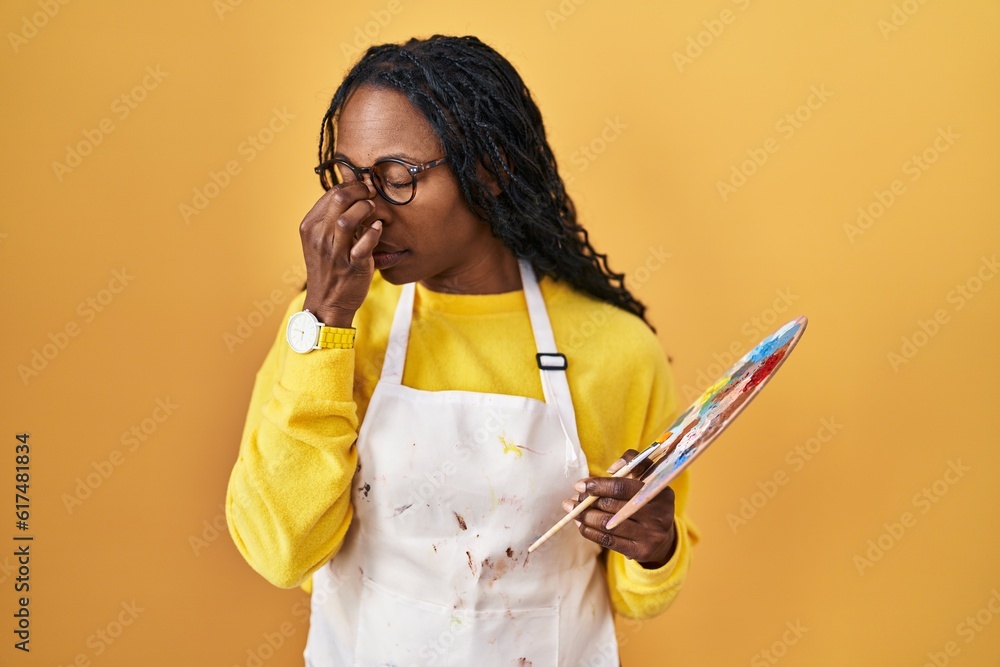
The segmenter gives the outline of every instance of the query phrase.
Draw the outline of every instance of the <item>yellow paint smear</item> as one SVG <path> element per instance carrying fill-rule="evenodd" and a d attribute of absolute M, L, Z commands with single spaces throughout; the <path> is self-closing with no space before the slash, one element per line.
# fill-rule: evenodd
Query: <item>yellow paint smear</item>
<path fill-rule="evenodd" d="M 524 456 L 520 448 L 517 444 L 509 441 L 502 435 L 500 434 L 499 439 L 503 447 L 503 454 L 514 453 L 518 457 Z"/>

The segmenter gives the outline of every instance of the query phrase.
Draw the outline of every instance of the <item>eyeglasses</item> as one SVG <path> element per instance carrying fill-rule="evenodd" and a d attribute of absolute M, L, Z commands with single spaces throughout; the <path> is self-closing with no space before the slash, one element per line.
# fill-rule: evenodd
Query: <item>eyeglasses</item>
<path fill-rule="evenodd" d="M 366 173 L 370 174 L 372 183 L 378 193 L 389 202 L 396 205 L 405 205 L 414 199 L 416 188 L 416 174 L 432 168 L 445 162 L 447 157 L 420 164 L 412 164 L 397 158 L 383 158 L 378 160 L 370 167 L 355 167 L 344 159 L 336 158 L 322 163 L 313 170 L 319 175 L 323 189 L 329 190 L 337 183 L 362 180 Z"/>

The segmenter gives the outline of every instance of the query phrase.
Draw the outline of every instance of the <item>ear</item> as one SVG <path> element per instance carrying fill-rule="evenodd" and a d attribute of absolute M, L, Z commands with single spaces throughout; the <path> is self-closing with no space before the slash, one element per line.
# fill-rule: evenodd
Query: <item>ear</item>
<path fill-rule="evenodd" d="M 490 174 L 482 162 L 477 163 L 477 178 L 488 186 L 491 193 L 494 197 L 498 196 L 503 190 L 501 183 L 497 181 L 496 177 Z M 513 168 L 505 151 L 500 147 L 501 158 L 506 166 L 513 172 Z M 506 183 L 509 179 L 505 171 L 501 171 L 499 177 Z"/>
<path fill-rule="evenodd" d="M 499 195 L 502 189 L 497 179 L 490 174 L 480 161 L 477 165 L 477 179 L 481 182 L 486 184 L 491 194 L 495 197 Z"/>

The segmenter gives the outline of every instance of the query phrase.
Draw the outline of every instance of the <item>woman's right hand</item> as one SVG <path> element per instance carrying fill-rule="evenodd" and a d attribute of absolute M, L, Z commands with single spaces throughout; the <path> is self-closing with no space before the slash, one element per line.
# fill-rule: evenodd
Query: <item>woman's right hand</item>
<path fill-rule="evenodd" d="M 300 233 L 307 274 L 306 296 L 304 307 L 312 312 L 327 326 L 348 328 L 352 326 L 353 318 L 368 294 L 374 273 L 373 251 L 379 240 L 382 227 L 382 220 L 369 221 L 375 209 L 374 190 L 366 181 L 352 181 L 334 186 L 319 199 L 300 224 Z"/>

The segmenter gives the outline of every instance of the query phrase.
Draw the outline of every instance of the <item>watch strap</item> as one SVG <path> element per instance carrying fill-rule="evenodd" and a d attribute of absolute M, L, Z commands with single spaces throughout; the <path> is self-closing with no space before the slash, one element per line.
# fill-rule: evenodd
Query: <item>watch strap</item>
<path fill-rule="evenodd" d="M 355 340 L 356 329 L 352 328 L 344 328 L 325 326 L 321 326 L 319 334 L 318 347 L 325 349 L 353 349 Z"/>

